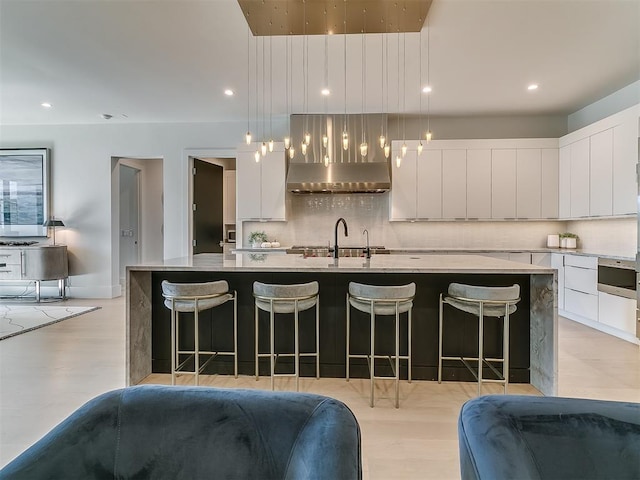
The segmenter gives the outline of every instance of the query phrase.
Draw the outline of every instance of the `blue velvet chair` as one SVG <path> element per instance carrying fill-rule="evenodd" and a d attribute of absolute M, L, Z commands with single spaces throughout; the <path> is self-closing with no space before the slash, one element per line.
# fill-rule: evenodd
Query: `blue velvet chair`
<path fill-rule="evenodd" d="M 555 479 L 569 480 L 640 479 L 640 404 L 620 402 L 552 397 L 510 396 L 489 395 L 477 398 L 464 404 L 461 411 L 458 425 L 461 471 L 462 479 L 504 480 Z"/>
<path fill-rule="evenodd" d="M 360 430 L 354 415 L 343 403 L 327 397 L 299 393 L 148 385 L 127 388 L 106 393 L 88 402 L 0 471 L 0 479 L 112 479 L 117 478 L 166 479 L 362 479 Z"/>

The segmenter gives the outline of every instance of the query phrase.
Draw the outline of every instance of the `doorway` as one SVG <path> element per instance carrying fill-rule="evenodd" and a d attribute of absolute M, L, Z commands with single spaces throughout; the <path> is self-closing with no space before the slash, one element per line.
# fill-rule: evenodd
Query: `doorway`
<path fill-rule="evenodd" d="M 204 253 L 223 253 L 222 245 L 224 228 L 223 221 L 223 194 L 224 170 L 222 166 L 217 165 L 194 158 L 193 165 L 193 254 Z"/>

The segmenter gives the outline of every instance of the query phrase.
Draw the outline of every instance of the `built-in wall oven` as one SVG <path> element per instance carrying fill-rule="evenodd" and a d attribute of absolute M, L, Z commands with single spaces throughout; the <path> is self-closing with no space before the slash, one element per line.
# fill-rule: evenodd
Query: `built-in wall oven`
<path fill-rule="evenodd" d="M 605 258 L 598 258 L 598 290 L 609 294 L 632 299 L 636 299 L 636 265 L 634 261 L 628 260 L 620 260 Z"/>

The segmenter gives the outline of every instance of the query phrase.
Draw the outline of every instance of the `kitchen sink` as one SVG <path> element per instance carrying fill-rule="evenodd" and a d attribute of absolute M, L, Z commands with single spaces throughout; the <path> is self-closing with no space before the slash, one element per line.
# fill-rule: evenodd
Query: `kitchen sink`
<path fill-rule="evenodd" d="M 288 254 L 296 254 L 301 255 L 304 257 L 330 257 L 334 249 L 331 249 L 326 246 L 293 246 L 285 251 Z M 357 247 L 338 247 L 339 257 L 365 257 L 366 246 L 361 246 Z M 389 250 L 382 246 L 371 246 L 370 251 L 371 255 L 378 254 L 390 254 Z"/>

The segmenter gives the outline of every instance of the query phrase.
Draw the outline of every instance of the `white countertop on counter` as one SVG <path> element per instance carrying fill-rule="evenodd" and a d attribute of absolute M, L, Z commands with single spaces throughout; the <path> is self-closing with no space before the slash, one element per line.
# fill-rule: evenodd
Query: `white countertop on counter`
<path fill-rule="evenodd" d="M 443 254 L 447 253 L 460 254 L 475 254 L 482 255 L 482 253 L 518 252 L 541 253 L 549 253 L 570 254 L 586 256 L 594 256 L 611 259 L 620 260 L 635 260 L 635 255 L 620 255 L 583 249 L 550 248 L 546 247 L 540 248 L 497 248 L 493 249 L 487 248 L 440 248 L 402 247 L 400 248 L 387 248 L 391 253 L 404 254 L 410 253 L 427 254 Z"/>
<path fill-rule="evenodd" d="M 586 256 L 594 256 L 616 260 L 635 261 L 635 254 L 622 255 L 596 251 L 585 249 L 573 249 L 551 248 L 546 247 L 538 248 L 436 248 L 414 247 L 392 247 L 386 249 L 391 253 L 400 255 L 413 254 L 425 254 L 448 255 L 452 254 L 469 255 L 478 255 L 496 253 L 512 253 L 517 252 L 540 253 L 551 253 L 570 254 Z M 259 253 L 280 254 L 286 253 L 291 247 L 285 246 L 275 248 L 243 248 L 233 249 L 231 252 L 261 254 Z M 344 245 L 343 248 L 362 248 L 362 245 L 352 246 Z"/>
<path fill-rule="evenodd" d="M 342 273 L 352 272 L 393 273 L 474 273 L 497 274 L 552 274 L 555 270 L 551 268 L 520 263 L 478 255 L 437 255 L 431 254 L 375 255 L 369 260 L 358 257 L 344 257 L 336 261 L 326 257 L 311 257 L 305 258 L 301 255 L 273 255 L 257 253 L 239 253 L 237 254 L 200 254 L 188 257 L 167 260 L 159 264 L 131 266 L 127 267 L 128 271 L 293 271 L 337 272 Z"/>

